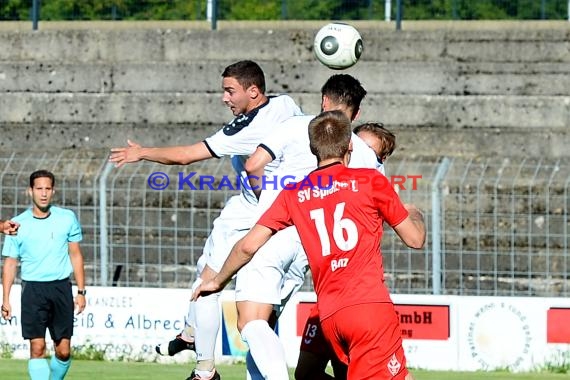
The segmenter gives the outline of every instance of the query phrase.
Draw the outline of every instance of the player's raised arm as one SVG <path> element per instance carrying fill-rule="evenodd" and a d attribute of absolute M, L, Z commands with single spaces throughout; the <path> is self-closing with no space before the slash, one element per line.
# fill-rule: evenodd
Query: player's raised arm
<path fill-rule="evenodd" d="M 155 147 L 144 147 L 128 139 L 126 147 L 112 148 L 109 161 L 115 163 L 118 168 L 127 163 L 137 162 L 143 160 L 169 165 L 185 165 L 213 157 L 212 153 L 203 141 L 187 146 Z"/>

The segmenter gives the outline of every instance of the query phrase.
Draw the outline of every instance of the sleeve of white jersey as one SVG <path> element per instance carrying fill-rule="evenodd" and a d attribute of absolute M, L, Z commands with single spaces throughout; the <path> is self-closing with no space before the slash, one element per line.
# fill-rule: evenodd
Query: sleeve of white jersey
<path fill-rule="evenodd" d="M 246 126 L 238 132 L 233 134 L 227 134 L 224 127 L 213 135 L 203 140 L 214 157 L 230 156 L 235 155 L 249 155 L 253 153 L 259 144 L 265 137 L 267 133 L 260 131 L 259 127 Z M 261 112 L 256 116 L 256 120 L 250 123 L 263 123 L 262 128 L 269 128 L 274 129 L 283 121 L 293 116 L 301 114 L 301 110 L 291 97 L 287 95 L 281 95 L 271 99 L 272 104 L 270 108 L 265 110 L 262 116 Z"/>
<path fill-rule="evenodd" d="M 252 139 L 256 138 L 256 136 L 252 136 L 246 128 L 241 131 L 232 135 L 227 135 L 222 129 L 213 135 L 205 139 L 204 141 L 213 156 L 219 158 L 224 156 L 239 155 L 248 155 L 252 153 Z"/>
<path fill-rule="evenodd" d="M 272 134 L 263 140 L 263 142 L 259 144 L 260 147 L 267 151 L 273 160 L 280 158 L 284 155 L 284 151 L 290 139 L 291 135 L 291 131 L 289 127 L 291 123 L 291 118 L 281 123 L 277 126 Z"/>

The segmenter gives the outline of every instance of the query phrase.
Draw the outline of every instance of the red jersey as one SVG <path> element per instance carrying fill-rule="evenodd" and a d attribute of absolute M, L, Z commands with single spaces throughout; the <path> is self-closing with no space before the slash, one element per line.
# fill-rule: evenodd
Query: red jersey
<path fill-rule="evenodd" d="M 341 308 L 364 303 L 379 302 L 391 302 L 384 280 L 382 257 L 379 253 L 384 221 L 393 227 L 399 224 L 407 217 L 408 213 L 386 177 L 379 173 L 374 169 L 350 169 L 339 163 L 322 167 L 312 172 L 302 181 L 282 191 L 272 205 L 257 223 L 276 231 L 294 224 L 299 232 L 300 238 L 308 258 L 317 295 L 320 319 L 324 319 Z"/>

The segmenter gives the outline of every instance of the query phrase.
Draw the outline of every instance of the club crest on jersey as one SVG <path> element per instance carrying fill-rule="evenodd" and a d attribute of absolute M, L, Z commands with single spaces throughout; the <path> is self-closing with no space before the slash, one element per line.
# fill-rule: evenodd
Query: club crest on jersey
<path fill-rule="evenodd" d="M 392 374 L 390 375 L 394 376 L 399 373 L 399 372 L 401 368 L 401 364 L 398 360 L 395 354 L 394 353 L 392 357 L 390 360 L 387 365 L 388 371 Z"/>

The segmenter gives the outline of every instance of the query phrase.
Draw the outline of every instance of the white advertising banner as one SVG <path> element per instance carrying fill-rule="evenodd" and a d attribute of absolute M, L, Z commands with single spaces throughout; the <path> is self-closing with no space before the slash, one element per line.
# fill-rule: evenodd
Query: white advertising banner
<path fill-rule="evenodd" d="M 437 370 L 475 370 L 508 369 L 516 371 L 530 370 L 549 362 L 553 363 L 570 350 L 570 300 L 561 298 L 478 297 L 416 295 L 392 295 L 399 317 L 405 350 L 410 367 Z M 87 305 L 83 314 L 76 316 L 72 344 L 76 346 L 89 345 L 104 352 L 109 359 L 129 358 L 139 360 L 154 360 L 158 357 L 154 350 L 155 344 L 170 340 L 183 328 L 191 292 L 185 289 L 127 288 L 113 287 L 88 287 Z M 292 298 L 280 318 L 277 330 L 286 350 L 288 365 L 296 365 L 304 323 L 316 299 L 314 293 L 300 292 Z M 218 336 L 217 358 L 244 358 L 248 347 L 241 339 L 236 327 L 237 315 L 232 291 L 224 291 L 221 297 L 220 314 L 222 327 Z M 20 314 L 20 286 L 13 286 L 11 299 L 14 315 L 10 321 L 0 320 L 0 341 L 3 350 L 11 350 L 14 357 L 27 358 L 29 354 L 28 342 L 21 337 Z M 159 357 L 159 361 L 191 361 L 195 354 L 185 351 L 174 358 Z"/>
<path fill-rule="evenodd" d="M 83 313 L 75 316 L 73 346 L 91 345 L 98 350 L 105 351 L 107 357 L 112 358 L 126 357 L 136 359 L 155 357 L 154 344 L 173 338 L 184 326 L 184 318 L 186 314 L 190 291 L 181 289 L 131 288 L 89 287 L 87 297 L 87 306 Z M 15 357 L 29 357 L 28 346 L 21 336 L 20 315 L 20 286 L 13 286 L 11 293 L 11 303 L 13 310 L 13 320 L 1 322 L 0 341 L 9 343 L 15 348 L 14 353 Z M 46 336 L 49 344 L 51 340 L 48 332 Z"/>
<path fill-rule="evenodd" d="M 496 368 L 508 368 L 515 371 L 522 370 L 530 370 L 545 360 L 543 356 L 546 346 L 546 305 L 543 299 L 525 298 L 479 297 L 474 299 L 468 298 L 457 298 L 459 324 L 458 332 L 459 346 L 458 368 L 469 370 L 488 370 Z"/>

